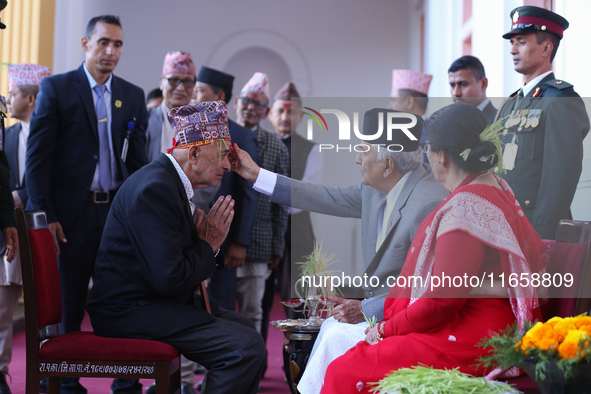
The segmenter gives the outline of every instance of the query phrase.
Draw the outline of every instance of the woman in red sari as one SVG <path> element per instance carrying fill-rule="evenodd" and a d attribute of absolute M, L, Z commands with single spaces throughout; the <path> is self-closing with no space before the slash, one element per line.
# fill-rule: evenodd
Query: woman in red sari
<path fill-rule="evenodd" d="M 512 273 L 529 276 L 544 270 L 541 255 L 545 247 L 529 222 L 506 182 L 488 171 L 497 163 L 501 154 L 498 133 L 500 122 L 487 128 L 487 122 L 481 111 L 469 104 L 453 104 L 434 113 L 425 126 L 427 141 L 424 147 L 435 176 L 452 194 L 420 225 L 400 275 L 407 279 L 411 276 L 433 280 L 422 287 L 418 283 L 400 278 L 390 292 L 384 307 L 384 320 L 366 332 L 367 338 L 330 364 L 326 374 L 322 393 L 367 393 L 372 386 L 392 370 L 424 364 L 439 369 L 456 368 L 465 373 L 482 376 L 486 371 L 476 366 L 478 357 L 488 352 L 476 346 L 481 340 L 516 322 L 541 320 L 536 289 L 531 286 L 510 288 L 507 276 Z M 457 277 L 454 282 L 437 283 L 436 277 Z M 504 286 L 498 281 L 503 272 L 505 280 Z M 493 378 L 500 371 L 493 371 Z M 481 288 L 476 278 L 483 283 Z"/>

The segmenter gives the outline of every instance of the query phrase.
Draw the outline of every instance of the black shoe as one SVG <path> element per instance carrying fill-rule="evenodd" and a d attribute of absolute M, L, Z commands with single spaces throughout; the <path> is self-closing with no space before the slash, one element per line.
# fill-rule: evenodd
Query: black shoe
<path fill-rule="evenodd" d="M 88 394 L 87 389 L 79 383 L 79 377 L 61 377 L 61 383 L 60 394 Z"/>
<path fill-rule="evenodd" d="M 39 392 L 45 394 L 49 391 L 48 390 L 49 378 L 47 377 L 40 379 L 40 388 Z"/>
<path fill-rule="evenodd" d="M 149 386 L 146 387 L 145 392 L 147 394 L 156 394 L 156 384 L 154 383 Z"/>
<path fill-rule="evenodd" d="M 197 394 L 195 388 L 194 389 L 192 385 L 185 385 L 181 387 L 181 394 Z"/>
<path fill-rule="evenodd" d="M 6 380 L 6 377 L 7 373 L 5 372 L 0 372 L 0 394 L 12 394 L 12 393 L 8 384 Z"/>

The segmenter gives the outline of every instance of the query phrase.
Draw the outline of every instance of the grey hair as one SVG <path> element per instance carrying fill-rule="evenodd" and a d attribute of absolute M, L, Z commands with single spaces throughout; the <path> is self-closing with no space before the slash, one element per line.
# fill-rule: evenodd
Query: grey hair
<path fill-rule="evenodd" d="M 423 154 L 421 149 L 409 152 L 392 152 L 385 148 L 382 148 L 377 153 L 377 160 L 382 161 L 389 157 L 393 160 L 399 172 L 403 174 L 410 172 L 418 168 L 422 164 L 423 160 Z"/>

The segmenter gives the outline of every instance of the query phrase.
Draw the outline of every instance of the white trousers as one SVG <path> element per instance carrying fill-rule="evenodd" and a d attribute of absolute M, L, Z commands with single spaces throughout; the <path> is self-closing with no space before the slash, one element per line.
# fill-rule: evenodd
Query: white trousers
<path fill-rule="evenodd" d="M 16 306 L 21 293 L 22 285 L 11 284 L 7 286 L 0 286 L 0 372 L 8 372 L 8 366 L 12 358 L 13 326 L 13 317 Z"/>

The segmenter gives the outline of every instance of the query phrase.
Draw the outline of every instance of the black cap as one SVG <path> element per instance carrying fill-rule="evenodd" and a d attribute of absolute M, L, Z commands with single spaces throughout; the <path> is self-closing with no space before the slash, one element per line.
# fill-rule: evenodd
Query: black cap
<path fill-rule="evenodd" d="M 225 95 L 225 102 L 228 103 L 232 96 L 233 80 L 234 82 L 235 77 L 229 74 L 204 66 L 202 66 L 199 71 L 197 77 L 197 81 L 205 83 L 211 86 L 220 88 L 224 91 Z"/>
<path fill-rule="evenodd" d="M 0 11 L 4 9 L 7 5 L 7 0 L 0 0 Z M 1 22 L 1 17 L 0 19 L 0 29 L 5 29 L 6 27 L 6 25 L 5 24 Z"/>
<path fill-rule="evenodd" d="M 518 7 L 511 11 L 510 15 L 512 22 L 511 30 L 502 36 L 503 38 L 508 39 L 517 34 L 522 33 L 549 32 L 554 34 L 562 40 L 564 30 L 570 26 L 567 20 L 561 16 L 549 10 L 543 8 L 531 6 Z"/>
<path fill-rule="evenodd" d="M 360 132 L 365 136 L 372 136 L 377 134 L 381 122 L 382 128 L 381 135 L 376 139 L 361 139 L 370 144 L 383 144 L 386 146 L 394 144 L 402 145 L 404 152 L 416 151 L 419 147 L 419 142 L 421 138 L 422 130 L 424 122 L 421 116 L 410 113 L 388 109 L 375 108 L 365 112 L 363 124 L 363 130 Z M 388 139 L 387 124 L 388 126 L 388 113 L 394 113 L 399 114 L 392 119 L 392 123 L 401 126 L 392 130 L 390 139 Z M 410 132 L 417 140 L 412 140 L 406 133 L 406 131 Z M 408 127 L 414 122 L 416 122 L 412 127 Z"/>

